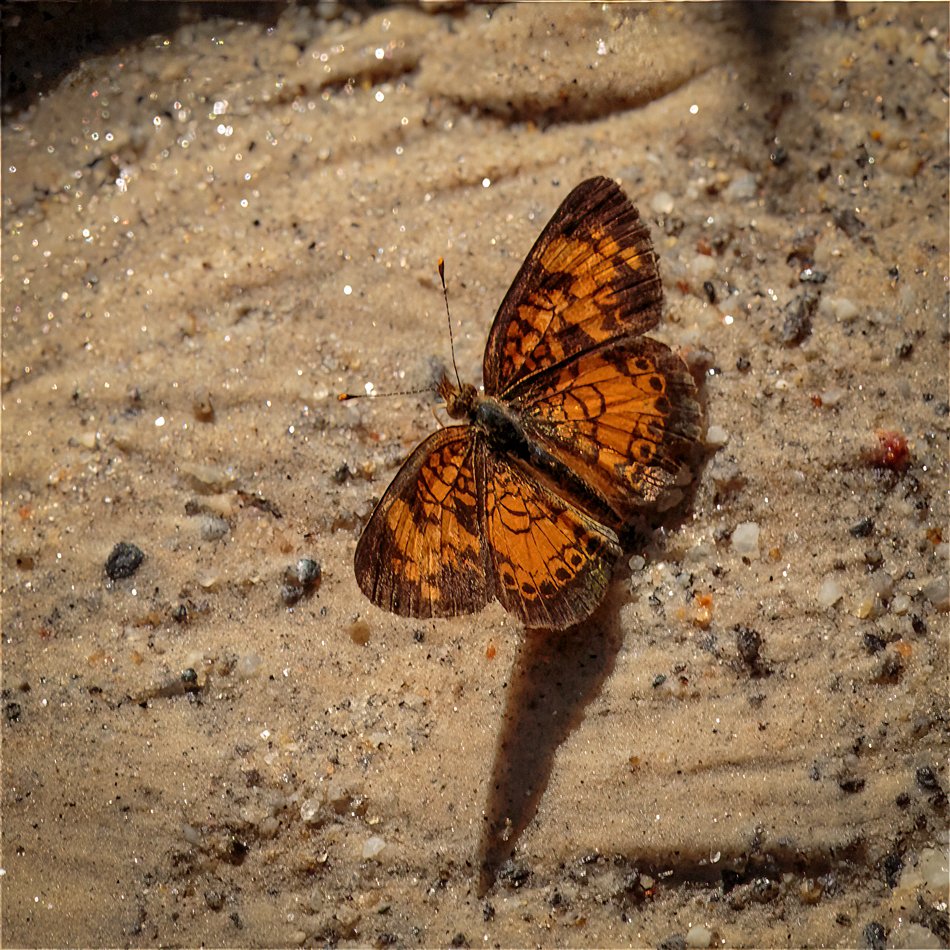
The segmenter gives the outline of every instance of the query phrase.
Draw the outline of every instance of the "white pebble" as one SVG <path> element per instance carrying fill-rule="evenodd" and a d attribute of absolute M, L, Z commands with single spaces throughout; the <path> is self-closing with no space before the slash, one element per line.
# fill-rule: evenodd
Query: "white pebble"
<path fill-rule="evenodd" d="M 308 798 L 301 804 L 300 811 L 301 820 L 306 824 L 312 824 L 318 821 L 321 803 L 316 798 Z"/>
<path fill-rule="evenodd" d="M 834 408 L 841 404 L 846 394 L 846 390 L 839 387 L 834 387 L 824 391 L 820 395 L 822 406 L 826 408 Z"/>
<path fill-rule="evenodd" d="M 692 948 L 706 948 L 711 946 L 714 936 L 713 932 L 708 928 L 702 925 L 694 925 L 687 933 L 685 937 L 686 945 Z"/>
<path fill-rule="evenodd" d="M 891 600 L 890 608 L 891 612 L 899 616 L 907 615 L 911 607 L 911 600 L 906 594 L 899 594 Z"/>
<path fill-rule="evenodd" d="M 715 449 L 721 448 L 727 444 L 729 440 L 729 434 L 722 426 L 712 425 L 707 429 L 706 438 L 706 443 L 707 447 Z"/>
<path fill-rule="evenodd" d="M 757 193 L 757 180 L 755 175 L 750 173 L 735 177 L 724 190 L 723 195 L 724 199 L 729 203 L 749 200 L 755 198 Z"/>
<path fill-rule="evenodd" d="M 931 890 L 940 893 L 940 889 L 947 884 L 949 863 L 948 865 L 948 852 L 944 849 L 937 849 L 925 848 L 920 852 L 919 865 L 919 870 L 926 886 Z"/>
<path fill-rule="evenodd" d="M 386 846 L 385 840 L 378 836 L 372 836 L 364 842 L 362 850 L 362 855 L 364 859 L 372 859 L 377 857 Z"/>
<path fill-rule="evenodd" d="M 704 281 L 709 280 L 716 276 L 720 269 L 718 262 L 714 257 L 703 254 L 696 254 L 690 262 L 690 267 L 695 278 L 700 281 Z"/>
<path fill-rule="evenodd" d="M 950 583 L 945 575 L 932 579 L 923 589 L 923 594 L 931 603 L 935 609 L 941 612 L 947 612 L 950 608 Z"/>
<path fill-rule="evenodd" d="M 240 656 L 236 665 L 236 673 L 239 678 L 244 679 L 248 679 L 252 677 L 259 671 L 262 661 L 259 655 L 253 653 Z"/>
<path fill-rule="evenodd" d="M 646 562 L 644 557 L 641 555 L 634 555 L 629 558 L 628 564 L 632 572 L 638 572 L 643 570 Z"/>
<path fill-rule="evenodd" d="M 758 550 L 760 529 L 758 524 L 753 522 L 745 522 L 737 525 L 731 534 L 731 547 L 739 556 L 754 556 L 758 554 Z"/>
<path fill-rule="evenodd" d="M 654 213 L 661 215 L 666 215 L 672 213 L 674 206 L 674 200 L 672 195 L 665 191 L 661 191 L 653 194 L 651 201 L 651 207 Z"/>
<path fill-rule="evenodd" d="M 820 606 L 827 608 L 834 606 L 844 596 L 844 591 L 840 584 L 834 575 L 828 574 L 823 580 L 818 592 L 817 599 Z"/>
<path fill-rule="evenodd" d="M 829 298 L 825 305 L 836 321 L 846 323 L 852 322 L 859 315 L 859 309 L 850 299 L 842 297 Z"/>

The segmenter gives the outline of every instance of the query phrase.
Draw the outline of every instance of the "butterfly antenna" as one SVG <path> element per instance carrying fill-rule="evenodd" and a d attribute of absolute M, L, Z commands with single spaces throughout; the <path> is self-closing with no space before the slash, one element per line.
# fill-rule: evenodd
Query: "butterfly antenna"
<path fill-rule="evenodd" d="M 441 282 L 445 304 L 453 366 L 459 389 L 461 389 L 462 385 L 459 372 L 457 366 L 454 348 L 454 340 L 447 296 L 447 291 L 444 273 L 444 259 L 440 257 L 438 261 L 438 270 Z"/>

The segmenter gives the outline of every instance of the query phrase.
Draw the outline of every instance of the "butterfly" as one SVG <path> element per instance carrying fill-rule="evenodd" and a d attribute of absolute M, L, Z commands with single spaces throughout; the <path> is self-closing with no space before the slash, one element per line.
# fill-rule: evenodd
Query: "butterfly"
<path fill-rule="evenodd" d="M 648 228 L 620 187 L 608 178 L 595 177 L 578 184 L 556 211 L 525 260 L 494 318 L 483 357 L 483 392 L 443 375 L 437 388 L 450 418 L 461 421 L 432 433 L 410 454 L 371 514 L 355 551 L 355 576 L 362 591 L 373 603 L 395 614 L 421 618 L 454 616 L 478 611 L 494 598 L 528 627 L 562 629 L 585 620 L 604 598 L 620 548 L 618 532 L 636 513 L 682 482 L 689 458 L 700 436 L 701 418 L 694 382 L 681 358 L 663 344 L 643 335 L 660 320 L 663 294 Z"/>

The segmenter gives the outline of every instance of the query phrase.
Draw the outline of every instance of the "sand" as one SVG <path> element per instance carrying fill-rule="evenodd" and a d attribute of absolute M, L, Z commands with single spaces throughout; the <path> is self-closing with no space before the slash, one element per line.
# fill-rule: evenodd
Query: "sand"
<path fill-rule="evenodd" d="M 948 311 L 946 5 L 399 7 L 355 10 L 329 3 L 310 10 L 268 6 L 254 19 L 203 17 L 200 6 L 18 7 L 4 20 L 2 477 L 3 497 L 3 945 L 947 946 Z M 704 458 L 683 503 L 625 551 L 604 605 L 589 622 L 560 636 L 526 631 L 497 605 L 453 620 L 405 620 L 380 611 L 360 594 L 351 563 L 360 529 L 408 450 L 446 419 L 431 392 L 339 404 L 337 392 L 425 390 L 450 355 L 436 261 L 445 258 L 458 368 L 475 383 L 494 310 L 544 223 L 573 186 L 594 173 L 616 178 L 650 223 L 668 299 L 660 335 L 702 375 L 708 427 Z"/>

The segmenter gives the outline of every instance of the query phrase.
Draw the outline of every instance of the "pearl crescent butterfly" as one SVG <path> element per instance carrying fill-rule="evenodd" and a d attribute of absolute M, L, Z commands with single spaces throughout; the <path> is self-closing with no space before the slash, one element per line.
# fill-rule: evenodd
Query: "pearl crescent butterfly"
<path fill-rule="evenodd" d="M 561 629 L 585 620 L 604 597 L 620 547 L 618 532 L 636 513 L 684 480 L 688 460 L 700 436 L 701 415 L 692 378 L 680 357 L 664 344 L 642 335 L 659 323 L 663 293 L 648 229 L 623 191 L 610 180 L 599 176 L 581 183 L 570 193 L 540 235 L 499 308 L 490 331 L 483 360 L 484 393 L 467 383 L 455 385 L 445 373 L 438 387 L 449 416 L 463 422 L 432 433 L 409 456 L 372 513 L 355 550 L 355 576 L 369 600 L 395 614 L 421 618 L 454 616 L 479 610 L 494 598 L 529 627 Z"/>

